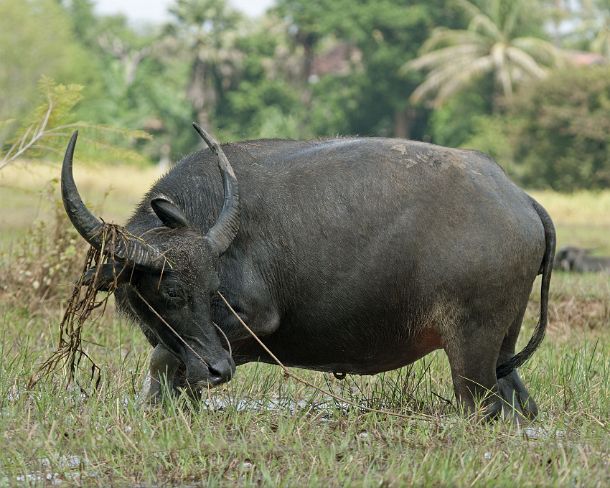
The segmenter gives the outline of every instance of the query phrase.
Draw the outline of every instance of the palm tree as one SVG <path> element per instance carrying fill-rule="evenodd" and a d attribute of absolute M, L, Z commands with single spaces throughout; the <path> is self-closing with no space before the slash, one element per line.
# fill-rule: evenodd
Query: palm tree
<path fill-rule="evenodd" d="M 174 41 L 178 50 L 185 50 L 190 59 L 190 72 L 186 95 L 193 107 L 198 123 L 205 127 L 209 127 L 209 117 L 215 108 L 221 91 L 226 90 L 243 54 L 236 48 L 237 34 L 237 27 L 241 19 L 239 13 L 232 9 L 225 0 L 177 0 L 169 10 L 176 20 L 170 32 L 170 40 Z"/>
<path fill-rule="evenodd" d="M 527 14 L 528 3 L 523 0 L 514 0 L 509 2 L 502 0 L 486 0 L 482 9 L 467 0 L 456 0 L 470 18 L 467 30 L 459 30 L 443 28 L 436 29 L 428 40 L 423 44 L 421 56 L 405 64 L 405 70 L 428 70 L 427 78 L 414 91 L 411 96 L 412 102 L 418 102 L 426 98 L 433 97 L 433 104 L 437 106 L 441 104 L 454 94 L 470 85 L 473 81 L 489 74 L 493 75 L 495 82 L 494 102 L 501 93 L 508 101 L 512 97 L 515 85 L 529 79 L 539 79 L 545 76 L 549 68 L 562 63 L 561 51 L 549 42 L 537 37 L 519 35 L 523 20 Z"/>

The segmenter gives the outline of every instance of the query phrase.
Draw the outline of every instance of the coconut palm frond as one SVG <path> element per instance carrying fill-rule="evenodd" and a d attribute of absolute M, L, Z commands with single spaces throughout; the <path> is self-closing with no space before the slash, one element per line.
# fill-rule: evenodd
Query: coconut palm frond
<path fill-rule="evenodd" d="M 531 77 L 541 79 L 546 75 L 546 70 L 531 56 L 525 51 L 512 47 L 508 47 L 505 52 L 511 61 L 512 61 Z"/>
<path fill-rule="evenodd" d="M 476 32 L 489 37 L 496 40 L 501 40 L 503 37 L 503 33 L 499 27 L 487 16 L 482 14 L 479 14 L 471 19 L 469 24 L 469 28 L 472 32 Z"/>
<path fill-rule="evenodd" d="M 471 17 L 474 17 L 478 15 L 483 15 L 482 11 L 473 3 L 467 0 L 457 0 L 457 4 Z"/>
<path fill-rule="evenodd" d="M 502 30 L 505 35 L 512 37 L 511 35 L 514 31 L 521 16 L 523 6 L 522 4 L 523 0 L 512 0 L 510 5 L 511 7 L 503 23 Z"/>
<path fill-rule="evenodd" d="M 460 58 L 456 59 L 450 64 L 446 64 L 430 72 L 423 83 L 416 88 L 410 97 L 413 102 L 419 102 L 431 95 L 441 92 L 446 84 L 466 73 L 476 74 L 479 68 L 487 62 L 479 60 L 481 59 L 488 59 L 488 55 L 484 57 L 476 59 L 468 58 Z M 438 95 L 435 100 L 436 104 L 438 100 Z"/>
<path fill-rule="evenodd" d="M 442 87 L 438 92 L 437 96 L 434 101 L 434 104 L 438 106 L 443 103 L 456 93 L 472 83 L 481 76 L 492 71 L 495 64 L 489 55 L 476 60 L 465 69 L 461 69 L 458 73 L 446 83 Z"/>
<path fill-rule="evenodd" d="M 443 28 L 436 28 L 433 32 L 429 39 L 425 41 L 420 50 L 421 53 L 426 53 L 438 49 L 454 45 L 465 44 L 484 44 L 488 42 L 487 38 L 475 32 L 467 30 L 454 30 Z"/>
<path fill-rule="evenodd" d="M 454 67 L 456 66 L 447 66 L 449 67 L 440 68 L 429 73 L 424 82 L 423 82 L 411 93 L 410 100 L 415 103 L 419 103 L 435 94 L 440 90 L 444 83 L 448 82 L 452 77 L 456 76 L 459 70 Z"/>
<path fill-rule="evenodd" d="M 477 57 L 482 54 L 484 54 L 484 50 L 479 44 L 465 44 L 463 45 L 452 46 L 427 53 L 405 64 L 403 69 L 406 71 L 418 70 L 426 68 L 430 68 L 445 63 L 445 62 L 454 60 L 458 57 L 470 56 Z"/>
<path fill-rule="evenodd" d="M 564 57 L 564 53 L 549 41 L 534 37 L 519 37 L 512 40 L 511 45 L 529 54 L 539 62 L 549 65 L 559 64 Z"/>

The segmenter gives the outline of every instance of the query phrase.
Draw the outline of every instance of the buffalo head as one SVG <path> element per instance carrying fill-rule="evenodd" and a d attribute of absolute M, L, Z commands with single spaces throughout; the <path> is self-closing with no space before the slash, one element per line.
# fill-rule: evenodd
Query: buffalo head
<path fill-rule="evenodd" d="M 168 197 L 156 196 L 149 201 L 151 209 L 160 222 L 138 235 L 132 235 L 124 229 L 115 227 L 114 239 L 108 239 L 110 226 L 93 215 L 85 206 L 77 190 L 72 173 L 73 157 L 77 136 L 75 131 L 70 141 L 63 161 L 61 186 L 63 203 L 70 220 L 82 237 L 92 246 L 112 258 L 100 269 L 88 271 L 85 281 L 95 280 L 94 286 L 102 290 L 108 289 L 112 283 L 120 285 L 120 293 L 139 320 L 148 337 L 162 345 L 185 365 L 187 383 L 194 388 L 219 384 L 229 380 L 235 371 L 235 364 L 230 353 L 230 346 L 224 333 L 212 320 L 210 304 L 211 296 L 220 288 L 217 270 L 219 258 L 227 249 L 236 235 L 239 227 L 239 194 L 236 176 L 220 145 L 201 128 L 194 124 L 196 130 L 218 158 L 223 181 L 224 197 L 223 207 L 215 224 L 205 233 L 191 225 L 185 212 Z"/>

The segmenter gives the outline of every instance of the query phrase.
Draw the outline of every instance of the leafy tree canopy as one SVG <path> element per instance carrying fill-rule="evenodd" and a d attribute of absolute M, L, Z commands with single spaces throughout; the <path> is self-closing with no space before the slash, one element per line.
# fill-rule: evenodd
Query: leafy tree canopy
<path fill-rule="evenodd" d="M 70 21 L 55 0 L 1 0 L 0 5 L 0 92 L 0 120 L 18 116 L 32 108 L 35 103 L 38 80 L 44 75 L 54 78 L 60 82 L 88 84 L 92 79 L 91 65 L 83 48 L 76 41 L 72 33 Z"/>
<path fill-rule="evenodd" d="M 526 87 L 510 112 L 515 130 L 511 141 L 514 148 L 514 165 L 524 185 L 540 187 L 549 186 L 560 191 L 573 190 L 579 188 L 610 188 L 610 88 L 610 67 L 592 67 L 584 69 L 557 71 L 546 79 Z"/>

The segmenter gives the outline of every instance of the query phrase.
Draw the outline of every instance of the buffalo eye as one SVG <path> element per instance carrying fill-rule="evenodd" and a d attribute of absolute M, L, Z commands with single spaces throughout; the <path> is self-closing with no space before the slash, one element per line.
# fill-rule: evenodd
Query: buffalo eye
<path fill-rule="evenodd" d="M 167 286 L 162 289 L 162 295 L 167 305 L 176 308 L 182 306 L 186 302 L 186 298 L 184 292 L 180 287 L 176 286 Z"/>
<path fill-rule="evenodd" d="M 178 289 L 176 288 L 170 288 L 165 291 L 165 292 L 168 297 L 172 299 L 177 298 L 179 298 L 181 295 Z"/>

